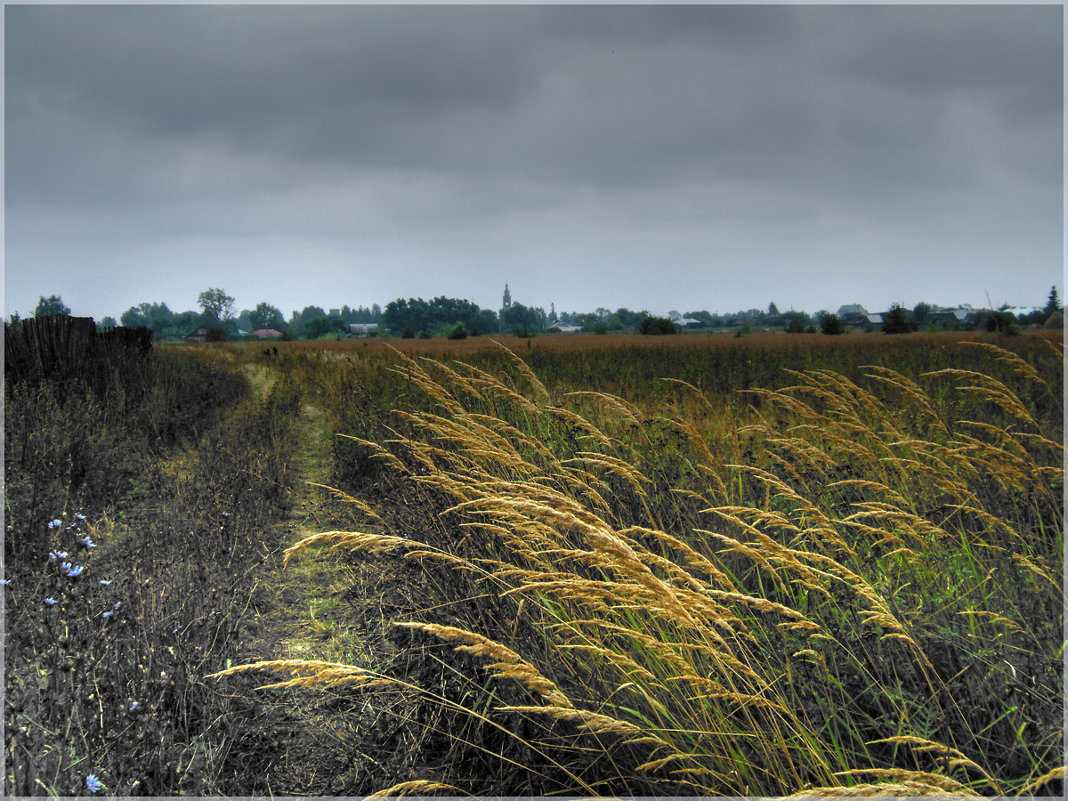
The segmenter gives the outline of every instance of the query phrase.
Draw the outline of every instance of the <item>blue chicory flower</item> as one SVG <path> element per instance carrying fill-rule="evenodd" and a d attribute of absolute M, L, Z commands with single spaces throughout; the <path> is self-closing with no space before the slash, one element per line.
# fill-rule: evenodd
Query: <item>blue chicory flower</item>
<path fill-rule="evenodd" d="M 139 702 L 135 700 L 130 703 L 129 708 L 128 708 L 130 712 L 136 711 L 139 706 Z"/>
<path fill-rule="evenodd" d="M 81 541 L 85 544 L 86 547 L 90 549 L 96 547 L 89 536 L 85 536 Z"/>
<path fill-rule="evenodd" d="M 108 586 L 113 582 L 110 580 L 100 580 L 99 583 L 104 586 Z"/>
<path fill-rule="evenodd" d="M 50 606 L 54 605 L 57 603 L 56 599 L 50 597 L 45 599 L 44 603 Z"/>
<path fill-rule="evenodd" d="M 65 551 L 52 551 L 50 554 L 50 559 L 65 559 L 68 557 L 68 553 Z"/>
<path fill-rule="evenodd" d="M 7 579 L 2 579 L 4 580 L 0 580 L 0 585 L 9 585 L 11 580 Z"/>
<path fill-rule="evenodd" d="M 85 569 L 83 566 L 74 566 L 66 565 L 66 570 L 68 577 L 74 578 L 77 577 L 83 573 Z"/>
<path fill-rule="evenodd" d="M 62 525 L 62 521 L 59 519 L 54 519 L 48 523 L 48 527 L 50 530 L 53 529 L 58 528 Z"/>
<path fill-rule="evenodd" d="M 109 610 L 102 613 L 102 617 L 107 618 L 111 617 L 113 613 L 113 612 Z"/>
<path fill-rule="evenodd" d="M 75 513 L 74 517 L 78 519 L 76 520 L 82 521 L 86 519 L 85 515 L 84 515 L 80 513 Z"/>
<path fill-rule="evenodd" d="M 86 784 L 88 789 L 91 793 L 95 793 L 103 789 L 103 783 L 93 774 L 89 774 L 86 778 Z"/>

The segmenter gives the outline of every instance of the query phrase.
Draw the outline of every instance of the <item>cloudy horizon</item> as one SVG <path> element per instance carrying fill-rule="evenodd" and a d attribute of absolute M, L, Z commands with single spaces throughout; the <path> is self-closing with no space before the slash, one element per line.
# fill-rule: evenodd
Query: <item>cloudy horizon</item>
<path fill-rule="evenodd" d="M 516 302 L 563 312 L 611 308 L 727 312 L 775 305 L 813 313 L 855 302 L 877 312 L 896 304 L 1043 306 L 1051 284 L 1063 289 L 1063 9 L 1060 5 L 882 6 L 7 6 L 5 10 L 5 314 L 31 315 L 39 297 L 58 294 L 77 316 L 116 316 L 140 302 L 165 302 L 174 312 L 195 309 L 200 291 L 221 286 L 241 310 L 266 301 L 288 315 L 304 307 L 383 306 L 397 297 L 458 297 L 496 311 L 506 281 Z"/>

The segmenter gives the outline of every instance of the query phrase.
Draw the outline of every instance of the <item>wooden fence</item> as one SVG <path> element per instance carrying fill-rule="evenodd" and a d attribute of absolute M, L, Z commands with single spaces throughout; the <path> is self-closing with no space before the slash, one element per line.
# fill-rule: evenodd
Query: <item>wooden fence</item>
<path fill-rule="evenodd" d="M 143 360 L 151 350 L 152 332 L 145 327 L 131 328 L 118 327 L 98 334 L 94 319 L 68 316 L 46 316 L 27 319 L 14 324 L 5 324 L 4 359 L 5 380 L 14 382 L 71 378 L 87 379 L 94 387 L 102 380 L 106 381 L 113 371 Z"/>

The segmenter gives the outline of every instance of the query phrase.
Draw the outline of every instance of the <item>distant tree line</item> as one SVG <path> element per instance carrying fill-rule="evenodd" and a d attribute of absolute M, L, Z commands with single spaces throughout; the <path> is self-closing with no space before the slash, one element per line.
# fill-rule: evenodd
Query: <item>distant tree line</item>
<path fill-rule="evenodd" d="M 427 302 L 421 298 L 397 299 L 387 304 L 381 316 L 381 322 L 392 335 L 409 338 L 417 336 L 451 335 L 455 338 L 471 335 L 497 333 L 499 329 L 498 315 L 492 311 L 482 309 L 471 301 L 439 296 Z"/>
<path fill-rule="evenodd" d="M 756 329 L 834 335 L 859 328 L 897 334 L 920 330 L 986 330 L 1006 334 L 1016 333 L 1023 326 L 1044 324 L 1063 309 L 1056 287 L 1051 288 L 1044 307 L 1025 314 L 1014 314 L 1006 305 L 996 310 L 976 310 L 960 318 L 922 301 L 910 310 L 896 303 L 874 324 L 872 315 L 842 317 L 825 310 L 813 315 L 800 311 L 781 312 L 774 302 L 766 308 L 720 314 L 699 310 L 659 317 L 622 307 L 613 311 L 602 307 L 590 312 L 563 312 L 551 318 L 543 308 L 513 303 L 499 314 L 467 300 L 439 296 L 428 301 L 421 298 L 399 298 L 388 303 L 384 310 L 378 305 L 327 309 L 309 305 L 285 318 L 281 310 L 263 301 L 253 308 L 235 312 L 234 299 L 220 288 L 210 288 L 198 294 L 199 311 L 172 312 L 165 303 L 141 303 L 124 311 L 118 321 L 107 315 L 96 324 L 99 331 L 119 326 L 150 329 L 156 341 L 181 339 L 202 325 L 208 329 L 210 339 L 221 340 L 239 338 L 264 329 L 278 331 L 284 339 L 319 339 L 348 337 L 352 324 L 378 324 L 383 335 L 406 337 L 445 336 L 455 338 L 501 333 L 529 336 L 554 332 L 560 323 L 591 333 L 634 331 L 643 334 L 668 334 L 683 330 L 729 330 L 740 336 Z M 40 298 L 33 317 L 68 315 L 72 313 L 57 294 Z M 10 321 L 18 323 L 17 313 Z"/>

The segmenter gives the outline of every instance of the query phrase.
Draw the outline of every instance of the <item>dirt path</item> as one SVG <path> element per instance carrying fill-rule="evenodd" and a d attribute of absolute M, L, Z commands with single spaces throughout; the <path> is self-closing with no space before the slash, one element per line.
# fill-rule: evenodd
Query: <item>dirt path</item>
<path fill-rule="evenodd" d="M 304 398 L 295 427 L 298 446 L 292 469 L 291 510 L 276 526 L 277 545 L 263 565 L 261 603 L 247 631 L 246 647 L 239 657 L 244 662 L 283 659 L 320 660 L 373 667 L 383 660 L 385 620 L 375 601 L 378 578 L 372 568 L 348 566 L 324 551 L 309 551 L 294 559 L 283 569 L 284 549 L 313 533 L 352 528 L 353 522 L 342 505 L 319 485 L 329 483 L 332 458 L 332 434 L 323 410 Z M 265 762 L 269 762 L 262 790 L 275 795 L 347 795 L 382 786 L 388 774 L 364 748 L 370 741 L 377 741 L 391 714 L 372 700 L 355 709 L 351 698 L 320 691 L 252 691 L 257 704 L 253 731 L 264 740 Z M 257 396 L 265 397 L 276 379 L 268 367 L 261 364 L 245 368 Z M 264 675 L 250 681 L 250 688 L 270 682 Z"/>

